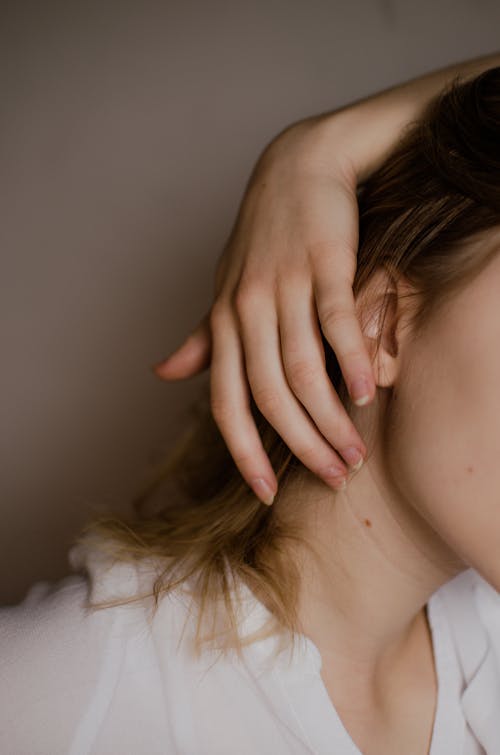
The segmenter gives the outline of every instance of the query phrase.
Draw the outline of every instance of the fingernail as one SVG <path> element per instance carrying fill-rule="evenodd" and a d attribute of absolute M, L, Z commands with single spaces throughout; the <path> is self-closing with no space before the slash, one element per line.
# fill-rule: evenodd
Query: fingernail
<path fill-rule="evenodd" d="M 272 505 L 275 495 L 272 490 L 268 483 L 262 478 L 256 478 L 251 481 L 251 485 L 258 498 L 267 505 Z"/>
<path fill-rule="evenodd" d="M 346 488 L 347 482 L 345 472 L 341 469 L 333 466 L 327 470 L 324 476 L 326 483 L 332 486 L 336 490 L 342 490 Z"/>
<path fill-rule="evenodd" d="M 347 485 L 347 481 L 345 477 L 344 478 L 330 479 L 329 478 L 328 483 L 332 486 L 335 491 L 341 491 L 345 489 Z"/>
<path fill-rule="evenodd" d="M 362 466 L 363 462 L 363 456 L 359 449 L 354 447 L 350 447 L 340 452 L 343 457 L 351 467 L 351 471 L 356 471 Z"/>
<path fill-rule="evenodd" d="M 369 390 L 369 386 L 366 378 L 359 378 L 352 382 L 351 391 L 351 395 L 354 401 L 357 406 L 362 406 L 366 404 L 370 399 Z"/>

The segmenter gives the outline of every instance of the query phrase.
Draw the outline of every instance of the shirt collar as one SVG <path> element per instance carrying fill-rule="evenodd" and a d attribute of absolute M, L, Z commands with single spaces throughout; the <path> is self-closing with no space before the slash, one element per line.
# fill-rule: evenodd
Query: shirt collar
<path fill-rule="evenodd" d="M 464 679 L 461 702 L 464 715 L 474 735 L 489 755 L 500 755 L 500 594 L 473 569 L 469 569 L 444 585 L 438 592 L 445 605 Z"/>

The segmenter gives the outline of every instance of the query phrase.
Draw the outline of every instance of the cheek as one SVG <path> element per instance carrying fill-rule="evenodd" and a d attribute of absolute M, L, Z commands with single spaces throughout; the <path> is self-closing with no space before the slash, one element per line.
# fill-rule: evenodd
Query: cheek
<path fill-rule="evenodd" d="M 404 368 L 396 390 L 386 437 L 390 479 L 404 498 L 464 563 L 478 570 L 496 589 L 500 589 L 500 360 L 495 368 L 491 360 L 484 360 L 485 353 L 477 339 L 472 352 L 469 343 L 456 340 L 447 351 L 426 347 L 425 353 L 412 352 L 412 364 Z"/>

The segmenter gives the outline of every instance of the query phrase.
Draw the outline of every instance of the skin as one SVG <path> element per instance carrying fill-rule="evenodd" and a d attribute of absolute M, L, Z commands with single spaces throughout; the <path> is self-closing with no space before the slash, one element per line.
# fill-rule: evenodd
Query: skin
<path fill-rule="evenodd" d="M 499 53 L 446 67 L 337 110 L 308 118 L 286 128 L 265 148 L 252 173 L 234 227 L 217 265 L 214 304 L 191 334 L 171 356 L 154 367 L 154 373 L 164 381 L 186 379 L 210 366 L 211 405 L 214 418 L 243 478 L 262 501 L 270 505 L 277 490 L 277 480 L 248 407 L 250 392 L 264 415 L 303 464 L 333 489 L 366 451 L 366 445 L 332 389 L 325 370 L 318 335 L 319 326 L 336 355 L 352 399 L 371 404 L 375 395 L 374 375 L 355 310 L 352 288 L 356 265 L 358 224 L 357 217 L 356 188 L 385 158 L 407 124 L 418 116 L 427 102 L 457 75 L 466 78 L 500 63 Z M 357 389 L 357 380 L 367 381 Z"/>
<path fill-rule="evenodd" d="M 390 279 L 380 270 L 361 294 L 371 316 L 362 327 L 368 351 L 372 356 L 377 385 L 377 399 L 363 410 L 353 407 L 350 414 L 357 427 L 373 438 L 373 451 L 343 492 L 334 493 L 308 471 L 284 490 L 275 505 L 280 516 L 298 518 L 318 557 L 299 549 L 290 554 L 300 559 L 302 579 L 298 614 L 304 633 L 315 643 L 323 659 L 322 676 L 331 698 L 349 733 L 364 753 L 426 753 L 431 736 L 437 690 L 430 631 L 424 608 L 429 598 L 443 584 L 466 568 L 473 567 L 491 584 L 500 591 L 500 465 L 500 350 L 491 346 L 500 342 L 500 255 L 495 254 L 482 272 L 446 303 L 419 334 L 411 333 L 408 318 L 419 300 L 405 279 L 391 280 L 392 302 L 383 324 L 381 349 L 375 353 L 380 284 Z M 500 251 L 500 228 L 473 242 L 479 247 Z M 407 718 L 408 704 L 413 712 L 411 722 Z"/>
<path fill-rule="evenodd" d="M 217 265 L 214 304 L 183 344 L 153 370 L 164 381 L 184 379 L 211 366 L 211 411 L 241 474 L 262 501 L 271 504 L 278 484 L 248 408 L 250 391 L 263 414 L 305 466 L 305 474 L 277 500 L 281 516 L 299 517 L 318 555 L 314 560 L 308 551 L 292 553 L 302 564 L 298 622 L 322 655 L 322 677 L 334 706 L 355 743 L 367 755 L 421 755 L 428 752 L 435 713 L 437 683 L 431 636 L 425 608 L 430 595 L 453 576 L 472 565 L 498 590 L 500 586 L 500 512 L 494 492 L 499 489 L 500 432 L 495 409 L 500 410 L 500 350 L 491 347 L 500 339 L 498 300 L 500 264 L 497 258 L 416 337 L 405 326 L 411 307 L 406 280 L 394 281 L 393 315 L 384 320 L 382 348 L 375 353 L 373 323 L 360 325 L 352 292 L 357 250 L 356 186 L 380 164 L 405 127 L 453 77 L 475 74 L 500 62 L 497 54 L 437 71 L 333 113 L 310 118 L 289 127 L 267 147 L 251 175 L 234 228 Z M 354 404 L 347 413 L 329 383 L 319 345 L 319 326 L 335 352 L 353 401 L 361 395 L 360 410 Z M 375 426 L 374 449 L 342 493 L 335 478 L 368 451 L 362 438 Z M 367 301 L 376 304 L 376 286 L 367 287 Z M 367 383 L 358 393 L 354 382 L 361 378 Z M 499 245 L 498 236 L 487 240 Z"/>

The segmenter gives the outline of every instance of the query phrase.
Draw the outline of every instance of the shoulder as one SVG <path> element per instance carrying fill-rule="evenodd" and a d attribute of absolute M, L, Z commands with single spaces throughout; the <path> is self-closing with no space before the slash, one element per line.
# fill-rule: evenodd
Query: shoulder
<path fill-rule="evenodd" d="M 88 538 L 69 550 L 68 559 L 74 573 L 57 581 L 36 581 L 18 604 L 0 607 L 0 642 L 4 647 L 6 642 L 13 646 L 25 644 L 28 651 L 28 641 L 34 640 L 38 646 L 45 640 L 52 642 L 64 632 L 73 634 L 75 630 L 81 635 L 79 628 L 85 627 L 86 631 L 108 630 L 110 626 L 117 623 L 120 612 L 116 610 L 96 611 L 91 607 L 95 604 L 118 598 L 124 599 L 134 594 L 139 585 L 138 573 L 134 565 L 115 561 L 104 553 L 101 544 L 95 539 Z"/>
<path fill-rule="evenodd" d="M 53 752 L 59 751 L 54 738 L 60 737 L 63 742 L 98 688 L 106 685 L 111 687 L 117 678 L 126 654 L 127 641 L 136 638 L 137 663 L 148 662 L 147 647 L 147 625 L 143 603 L 139 601 L 97 610 L 92 609 L 92 604 L 132 597 L 147 583 L 145 576 L 136 565 L 116 561 L 89 539 L 69 550 L 69 561 L 75 573 L 56 582 L 40 581 L 32 585 L 21 602 L 15 605 L 0 607 L 0 733 L 0 751 L 3 736 L 9 736 L 9 744 L 15 741 L 19 748 L 33 741 L 29 737 L 45 732 L 54 746 Z"/>

